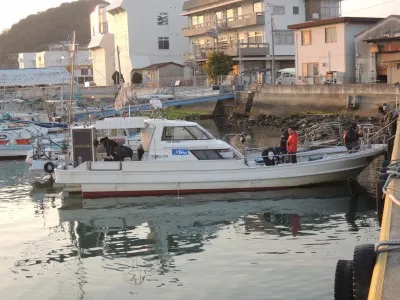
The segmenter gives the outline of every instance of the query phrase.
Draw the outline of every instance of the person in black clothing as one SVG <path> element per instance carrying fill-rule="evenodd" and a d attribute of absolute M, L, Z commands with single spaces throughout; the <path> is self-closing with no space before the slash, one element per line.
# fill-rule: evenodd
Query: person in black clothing
<path fill-rule="evenodd" d="M 288 158 L 286 154 L 287 154 L 287 142 L 289 135 L 288 131 L 286 129 L 282 129 L 282 133 L 280 139 L 280 143 L 279 150 L 282 155 L 283 153 L 283 163 L 289 163 Z"/>
<path fill-rule="evenodd" d="M 113 155 L 115 146 L 116 147 L 120 145 L 119 144 L 113 140 L 108 138 L 109 137 L 105 137 L 100 139 L 100 144 L 104 145 L 104 146 L 106 150 L 107 156 L 109 156 Z"/>
<path fill-rule="evenodd" d="M 359 131 L 358 126 L 356 122 L 353 122 L 350 127 L 346 133 L 345 141 L 345 145 L 347 149 L 348 150 L 352 152 L 352 151 L 356 151 L 360 149 L 359 140 L 359 139 L 362 135 Z"/>
<path fill-rule="evenodd" d="M 287 154 L 287 142 L 289 135 L 287 130 L 283 129 L 282 132 L 282 134 L 280 138 L 280 148 L 279 148 L 282 154 Z"/>

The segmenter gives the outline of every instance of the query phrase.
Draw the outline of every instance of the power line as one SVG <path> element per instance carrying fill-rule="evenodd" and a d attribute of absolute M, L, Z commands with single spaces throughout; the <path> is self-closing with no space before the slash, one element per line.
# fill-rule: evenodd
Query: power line
<path fill-rule="evenodd" d="M 346 12 L 345 12 L 341 14 L 346 14 L 359 11 L 375 7 L 380 6 L 393 2 L 400 1 L 398 0 L 392 0 L 388 1 L 378 4 L 362 8 Z"/>

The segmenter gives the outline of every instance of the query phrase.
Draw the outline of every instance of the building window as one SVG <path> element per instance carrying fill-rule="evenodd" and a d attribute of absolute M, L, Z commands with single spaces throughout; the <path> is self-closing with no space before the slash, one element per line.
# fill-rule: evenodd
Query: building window
<path fill-rule="evenodd" d="M 158 40 L 158 46 L 160 50 L 168 50 L 169 48 L 169 37 L 159 37 Z"/>
<path fill-rule="evenodd" d="M 240 19 L 242 16 L 242 7 L 240 6 L 241 7 L 237 7 L 236 14 L 237 14 L 237 18 Z"/>
<path fill-rule="evenodd" d="M 290 30 L 275 30 L 274 33 L 274 43 L 277 44 L 294 44 L 294 39 L 293 32 Z"/>
<path fill-rule="evenodd" d="M 313 13 L 312 16 L 313 19 L 315 20 L 319 20 L 320 19 L 318 11 L 317 13 Z"/>
<path fill-rule="evenodd" d="M 311 45 L 312 41 L 312 38 L 311 31 L 302 31 L 301 34 L 302 41 L 302 45 Z"/>
<path fill-rule="evenodd" d="M 162 12 L 161 13 L 157 13 L 157 24 L 160 25 L 168 25 L 168 13 Z"/>
<path fill-rule="evenodd" d="M 293 6 L 293 13 L 294 15 L 298 15 L 299 13 L 299 7 L 297 6 Z"/>
<path fill-rule="evenodd" d="M 273 14 L 285 14 L 285 6 L 278 6 L 274 5 L 272 10 Z"/>
<path fill-rule="evenodd" d="M 250 44 L 256 44 L 263 43 L 263 33 L 261 32 L 249 32 L 248 35 L 248 43 Z M 254 46 L 256 45 L 252 45 Z"/>
<path fill-rule="evenodd" d="M 262 2 L 257 2 L 253 3 L 253 10 L 255 13 L 259 13 L 263 12 L 263 7 Z"/>
<path fill-rule="evenodd" d="M 87 69 L 81 69 L 81 75 L 84 76 L 88 76 L 89 74 L 89 70 Z"/>
<path fill-rule="evenodd" d="M 226 12 L 226 20 L 229 21 L 233 21 L 235 19 L 234 10 L 235 9 L 227 9 Z"/>
<path fill-rule="evenodd" d="M 337 41 L 337 34 L 336 27 L 331 27 L 329 28 L 325 28 L 325 43 L 336 43 Z"/>
<path fill-rule="evenodd" d="M 197 26 L 199 27 L 204 25 L 204 16 L 202 15 L 200 16 L 192 16 L 191 21 L 192 19 L 192 24 L 193 26 Z"/>
<path fill-rule="evenodd" d="M 219 11 L 215 13 L 215 17 L 216 21 L 222 21 L 223 19 L 223 12 L 221 11 Z"/>

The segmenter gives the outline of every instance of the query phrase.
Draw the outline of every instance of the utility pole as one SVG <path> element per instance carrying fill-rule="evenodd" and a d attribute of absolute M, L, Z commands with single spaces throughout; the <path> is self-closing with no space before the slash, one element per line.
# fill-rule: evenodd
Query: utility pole
<path fill-rule="evenodd" d="M 239 61 L 239 73 L 240 85 L 242 85 L 242 71 L 243 73 L 242 64 L 242 60 L 241 43 L 239 38 L 238 40 L 238 44 L 237 42 Z"/>
<path fill-rule="evenodd" d="M 272 7 L 270 8 L 271 10 L 271 35 L 272 55 L 271 72 L 271 79 L 273 86 L 275 83 L 275 57 L 274 40 L 274 23 L 273 16 Z"/>
<path fill-rule="evenodd" d="M 217 14 L 215 14 L 216 26 L 215 31 L 216 47 L 216 51 L 217 53 L 219 49 L 218 46 L 218 38 L 219 34 L 218 27 L 218 18 Z"/>
<path fill-rule="evenodd" d="M 68 124 L 71 125 L 72 123 L 72 106 L 74 94 L 74 86 L 75 80 L 74 76 L 75 72 L 75 57 L 76 47 L 75 43 L 76 41 L 75 30 L 73 33 L 73 37 L 71 51 L 71 67 L 70 86 L 70 90 L 69 109 Z"/>
<path fill-rule="evenodd" d="M 118 70 L 119 74 L 118 81 L 119 88 L 121 88 L 122 80 L 121 68 L 120 57 L 120 50 L 118 45 L 117 48 L 117 54 L 118 66 Z"/>
<path fill-rule="evenodd" d="M 198 86 L 197 85 L 197 67 L 196 52 L 196 48 L 194 44 L 192 43 L 193 62 L 194 76 L 194 87 Z"/>

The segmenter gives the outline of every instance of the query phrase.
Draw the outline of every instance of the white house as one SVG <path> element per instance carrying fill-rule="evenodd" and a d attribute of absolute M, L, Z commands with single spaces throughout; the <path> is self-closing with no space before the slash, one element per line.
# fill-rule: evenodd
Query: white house
<path fill-rule="evenodd" d="M 19 69 L 34 68 L 36 68 L 36 53 L 19 53 L 18 57 Z"/>
<path fill-rule="evenodd" d="M 92 39 L 88 47 L 91 51 L 91 55 L 95 72 L 94 79 L 97 85 L 110 85 L 112 75 L 121 65 L 121 72 L 128 83 L 132 69 L 140 69 L 152 64 L 167 62 L 183 63 L 183 54 L 188 47 L 187 42 L 181 35 L 181 31 L 187 19 L 179 16 L 184 0 L 161 0 L 153 1 L 137 0 L 133 1 L 123 0 L 114 0 L 108 5 L 99 5 L 91 15 L 91 23 Z M 118 62 L 118 50 L 120 63 Z"/>
<path fill-rule="evenodd" d="M 329 19 L 303 23 L 288 26 L 289 29 L 294 30 L 295 36 L 296 65 L 297 83 L 310 84 L 317 84 L 325 82 L 334 73 L 338 74 L 336 78 L 338 83 L 353 83 L 355 79 L 355 36 L 382 19 L 376 18 L 348 17 Z"/>

